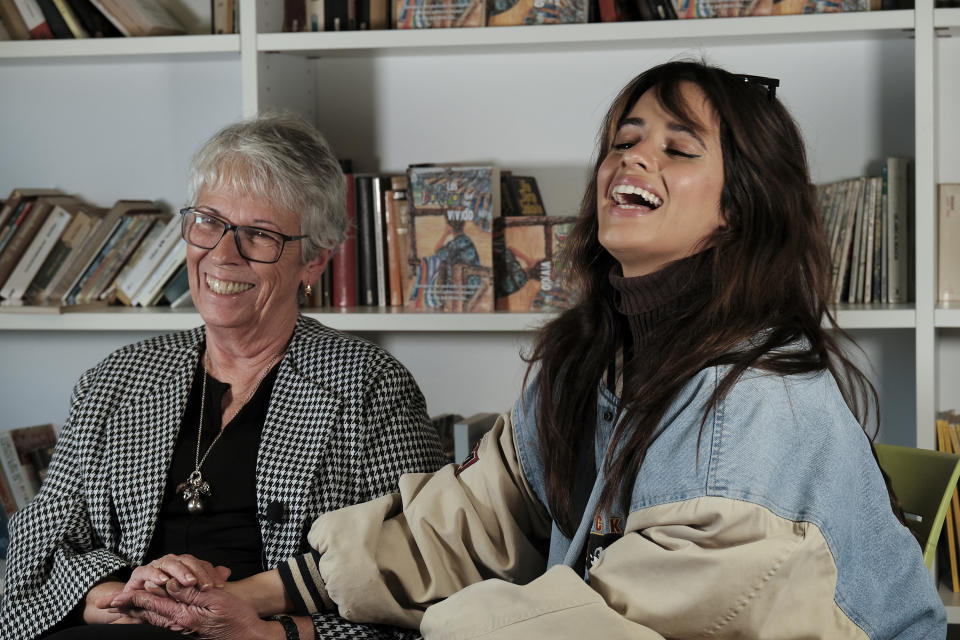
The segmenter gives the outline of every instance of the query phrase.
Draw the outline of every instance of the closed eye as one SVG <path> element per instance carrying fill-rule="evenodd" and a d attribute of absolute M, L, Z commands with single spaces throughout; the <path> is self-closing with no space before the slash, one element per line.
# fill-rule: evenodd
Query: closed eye
<path fill-rule="evenodd" d="M 669 148 L 666 151 L 667 154 L 676 157 L 686 158 L 690 159 L 702 157 L 700 155 L 684 152 L 677 149 Z"/>

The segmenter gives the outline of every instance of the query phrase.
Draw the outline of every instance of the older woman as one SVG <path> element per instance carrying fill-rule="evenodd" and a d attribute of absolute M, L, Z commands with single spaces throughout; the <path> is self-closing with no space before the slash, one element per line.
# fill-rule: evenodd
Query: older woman
<path fill-rule="evenodd" d="M 330 329 L 298 314 L 298 294 L 322 273 L 331 252 L 342 241 L 346 228 L 344 179 L 329 146 L 312 127 L 290 116 L 272 115 L 226 127 L 200 148 L 191 165 L 191 206 L 181 211 L 191 293 L 205 326 L 190 331 L 158 337 L 116 351 L 80 378 L 45 484 L 35 500 L 12 519 L 7 578 L 0 617 L 0 636 L 6 640 L 27 639 L 65 626 L 64 637 L 117 637 L 125 628 L 102 623 L 134 621 L 105 607 L 134 571 L 136 584 L 175 577 L 202 588 L 221 584 L 229 568 L 234 579 L 252 575 L 306 549 L 305 530 L 321 513 L 394 491 L 400 473 L 434 471 L 443 461 L 438 438 L 428 421 L 421 392 L 404 367 L 376 346 Z M 345 623 L 330 615 L 295 619 L 303 638 L 338 631 Z M 180 635 L 167 630 L 140 628 L 131 636 Z M 363 627 L 351 630 L 363 638 Z"/>

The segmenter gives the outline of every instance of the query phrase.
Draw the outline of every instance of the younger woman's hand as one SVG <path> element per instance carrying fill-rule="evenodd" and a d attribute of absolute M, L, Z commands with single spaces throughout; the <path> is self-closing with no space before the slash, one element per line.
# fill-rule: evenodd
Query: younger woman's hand
<path fill-rule="evenodd" d="M 172 578 L 185 587 L 194 587 L 200 590 L 223 587 L 231 571 L 225 566 L 217 566 L 188 554 L 175 555 L 169 554 L 134 569 L 123 591 L 146 590 L 156 595 L 165 595 L 164 585 Z"/>

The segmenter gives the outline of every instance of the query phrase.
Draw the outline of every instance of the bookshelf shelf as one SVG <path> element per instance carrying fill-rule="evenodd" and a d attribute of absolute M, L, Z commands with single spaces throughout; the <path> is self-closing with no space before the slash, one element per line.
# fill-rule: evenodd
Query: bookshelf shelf
<path fill-rule="evenodd" d="M 551 316 L 537 313 L 439 314 L 357 308 L 338 311 L 304 309 L 304 314 L 336 329 L 355 333 L 408 332 L 528 332 L 534 330 Z M 162 332 L 189 329 L 203 324 L 198 312 L 191 309 L 147 308 L 131 308 L 87 309 L 58 313 L 51 309 L 27 307 L 16 311 L 6 310 L 0 311 L 0 331 L 137 331 Z"/>
<path fill-rule="evenodd" d="M 313 53 L 326 55 L 360 53 L 418 53 L 435 56 L 438 52 L 481 48 L 501 53 L 503 47 L 516 48 L 563 46 L 565 50 L 577 45 L 591 48 L 625 46 L 659 47 L 672 41 L 702 42 L 712 44 L 728 44 L 748 38 L 752 44 L 771 42 L 824 42 L 833 40 L 906 38 L 914 26 L 913 11 L 895 11 L 824 15 L 780 16 L 656 22 L 637 22 L 419 30 L 353 31 L 318 33 L 262 33 L 257 36 L 257 49 L 262 52 Z"/>
<path fill-rule="evenodd" d="M 361 333 L 466 332 L 494 333 L 505 332 L 521 333 L 534 331 L 550 318 L 551 314 L 498 312 L 490 313 L 431 313 L 411 312 L 400 309 L 354 308 L 340 311 L 305 309 L 304 313 L 331 327 L 344 331 Z M 132 308 L 118 307 L 57 311 L 52 308 L 26 307 L 14 310 L 9 308 L 0 310 L 0 331 L 173 331 L 187 329 L 203 324 L 200 316 L 192 309 L 146 308 Z M 912 305 L 862 305 L 840 309 L 838 316 L 841 326 L 846 330 L 913 328 L 915 315 Z"/>
<path fill-rule="evenodd" d="M 240 37 L 234 33 L 221 35 L 200 35 L 164 36 L 133 38 L 91 38 L 79 40 L 44 40 L 6 41 L 0 42 L 0 59 L 32 59 L 55 58 L 143 56 L 164 55 L 191 55 L 213 53 L 240 53 Z"/>

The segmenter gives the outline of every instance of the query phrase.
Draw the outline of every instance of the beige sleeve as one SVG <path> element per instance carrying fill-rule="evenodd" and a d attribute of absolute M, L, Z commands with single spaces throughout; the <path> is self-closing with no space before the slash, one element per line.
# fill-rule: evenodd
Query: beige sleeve
<path fill-rule="evenodd" d="M 863 639 L 868 636 L 834 602 L 838 571 L 827 543 L 817 525 L 785 519 L 755 503 L 719 497 L 704 497 L 640 510 L 628 516 L 624 537 L 606 549 L 590 571 L 590 584 L 610 606 L 631 620 L 640 621 L 670 638 L 798 638 Z"/>
<path fill-rule="evenodd" d="M 474 463 L 464 466 L 458 475 L 458 466 L 449 465 L 432 474 L 406 474 L 399 479 L 399 493 L 325 514 L 316 520 L 307 538 L 320 555 L 316 565 L 329 599 L 337 605 L 340 615 L 349 620 L 393 624 L 410 627 L 418 626 L 425 608 L 473 583 L 493 577 L 524 583 L 541 574 L 545 567 L 544 551 L 550 534 L 549 516 L 526 483 L 517 456 L 509 414 L 501 417 L 479 445 Z"/>
<path fill-rule="evenodd" d="M 838 575 L 826 541 L 816 526 L 783 519 L 757 504 L 722 498 L 707 497 L 643 509 L 628 517 L 624 536 L 605 549 L 590 571 L 590 583 L 585 582 L 567 567 L 556 567 L 525 587 L 494 580 L 475 585 L 429 609 L 420 628 L 427 640 L 467 639 L 500 640 L 559 637 L 633 638 L 760 638 L 767 640 L 794 638 L 866 639 L 867 635 L 838 608 L 833 597 Z"/>

